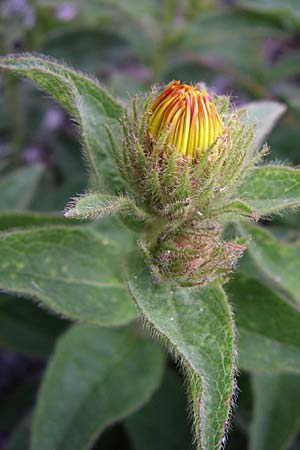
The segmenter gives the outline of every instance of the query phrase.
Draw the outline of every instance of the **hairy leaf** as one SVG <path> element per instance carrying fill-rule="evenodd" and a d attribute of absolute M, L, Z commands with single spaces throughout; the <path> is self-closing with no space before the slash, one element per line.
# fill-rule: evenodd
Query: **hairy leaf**
<path fill-rule="evenodd" d="M 113 186 L 116 175 L 107 154 L 107 136 L 104 126 L 108 122 L 113 129 L 122 113 L 123 109 L 100 85 L 97 81 L 56 62 L 45 58 L 25 54 L 17 56 L 13 55 L 0 59 L 0 69 L 10 70 L 17 75 L 32 79 L 53 96 L 65 107 L 80 127 L 85 156 L 93 176 L 93 181 L 98 185 Z"/>
<path fill-rule="evenodd" d="M 300 425 L 300 375 L 280 374 L 274 374 L 267 373 L 263 374 L 253 374 L 254 404 L 254 416 L 251 429 L 250 450 L 284 450 L 288 448 L 291 440 L 297 433 Z"/>
<path fill-rule="evenodd" d="M 62 337 L 51 360 L 39 395 L 33 428 L 32 449 L 54 450 L 80 450 L 89 449 L 98 436 L 107 426 L 125 417 L 142 406 L 150 397 L 158 386 L 161 378 L 163 366 L 163 358 L 160 349 L 148 340 L 143 339 L 131 330 L 124 329 L 116 330 L 102 329 L 83 326 L 75 326 Z"/>
<path fill-rule="evenodd" d="M 36 299 L 57 313 L 69 318 L 105 326 L 124 324 L 134 319 L 136 315 L 136 310 L 133 303 L 128 294 L 122 280 L 122 259 L 121 248 L 114 242 L 91 230 L 69 227 L 54 227 L 47 229 L 25 230 L 1 233 L 0 238 L 0 289 L 9 293 L 21 294 Z"/>
<path fill-rule="evenodd" d="M 300 207 L 300 170 L 282 166 L 270 165 L 263 165 L 265 166 L 255 167 L 250 173 L 239 190 L 239 194 L 255 211 L 258 216 L 264 216 L 275 213 L 281 212 L 288 209 L 295 209 Z"/>
<path fill-rule="evenodd" d="M 129 230 L 121 221 L 118 217 L 114 216 L 107 216 L 97 221 L 94 221 L 93 224 L 94 228 L 104 236 L 116 242 L 121 249 L 122 247 L 122 252 L 127 254 L 135 250 L 137 237 L 136 234 Z"/>
<path fill-rule="evenodd" d="M 263 228 L 249 224 L 245 224 L 241 228 L 245 236 L 252 236 L 249 246 L 249 253 L 263 274 L 280 290 L 285 292 L 291 302 L 299 307 L 300 305 L 300 280 L 298 268 L 300 259 L 300 242 L 287 243 L 279 240 Z"/>
<path fill-rule="evenodd" d="M 7 210 L 25 209 L 29 204 L 35 192 L 35 190 L 43 174 L 44 170 L 43 166 L 39 165 L 35 165 L 17 169 L 1 177 L 0 184 L 0 210 L 9 209 Z"/>
<path fill-rule="evenodd" d="M 112 214 L 133 215 L 142 222 L 145 218 L 142 212 L 134 204 L 131 200 L 124 197 L 120 197 L 96 193 L 92 193 L 81 196 L 78 199 L 74 199 L 67 208 L 65 213 L 65 217 L 70 218 L 84 219 L 91 218 L 100 218 Z"/>
<path fill-rule="evenodd" d="M 231 313 L 223 290 L 218 287 L 207 287 L 194 290 L 179 288 L 172 289 L 167 285 L 163 285 L 155 279 L 142 260 L 136 260 L 133 269 L 133 274 L 129 282 L 130 290 L 141 313 L 146 326 L 150 328 L 155 336 L 157 335 L 182 364 L 190 387 L 195 432 L 198 449 L 215 450 L 221 448 L 227 424 L 231 401 L 234 389 L 234 333 Z"/>
<path fill-rule="evenodd" d="M 300 311 L 289 304 L 280 296 L 256 280 L 238 275 L 227 286 L 230 301 L 234 308 L 236 325 L 238 329 L 239 368 L 254 371 L 266 371 L 300 373 Z"/>

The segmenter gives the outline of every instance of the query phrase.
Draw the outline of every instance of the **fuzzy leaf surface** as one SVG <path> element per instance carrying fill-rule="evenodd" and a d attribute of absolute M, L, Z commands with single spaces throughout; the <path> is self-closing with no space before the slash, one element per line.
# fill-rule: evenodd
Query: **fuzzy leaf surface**
<path fill-rule="evenodd" d="M 88 219 L 99 218 L 112 214 L 119 210 L 120 206 L 119 197 L 104 194 L 93 193 L 87 194 L 74 199 L 67 207 L 64 215 L 68 218 L 84 219 Z"/>
<path fill-rule="evenodd" d="M 300 259 L 300 242 L 287 243 L 279 240 L 274 236 L 263 228 L 249 224 L 244 224 L 241 229 L 245 236 L 252 237 L 248 249 L 251 256 L 256 264 L 264 275 L 272 282 L 274 286 L 285 292 L 289 300 L 299 308 L 300 306 L 300 279 L 298 270 Z"/>
<path fill-rule="evenodd" d="M 98 186 L 113 185 L 115 175 L 113 167 L 107 155 L 107 146 L 108 142 L 104 124 L 109 124 L 113 129 L 123 110 L 122 106 L 103 89 L 97 81 L 56 62 L 45 58 L 24 54 L 24 55 L 4 57 L 0 59 L 0 69 L 8 70 L 20 76 L 32 79 L 53 96 L 65 107 L 79 126 L 82 138 L 85 157 L 92 173 L 94 183 Z"/>
<path fill-rule="evenodd" d="M 284 450 L 288 448 L 291 441 L 298 431 L 300 424 L 300 375 L 280 374 L 265 373 L 263 374 L 255 374 L 252 376 L 254 397 L 254 418 L 251 429 L 250 450 Z"/>
<path fill-rule="evenodd" d="M 159 348 L 149 340 L 143 339 L 130 330 L 124 329 L 113 330 L 82 326 L 75 326 L 60 339 L 55 352 L 49 364 L 39 395 L 33 428 L 32 449 L 54 450 L 84 450 L 90 448 L 97 437 L 106 427 L 130 414 L 142 406 L 151 396 L 160 383 L 164 360 L 163 355 Z"/>
<path fill-rule="evenodd" d="M 238 330 L 239 367 L 246 370 L 257 371 L 300 373 L 300 312 L 279 295 L 255 279 L 247 278 L 238 274 L 226 287 L 227 292 L 235 314 L 235 320 Z"/>
<path fill-rule="evenodd" d="M 33 166 L 23 167 L 12 171 L 1 177 L 0 184 L 0 209 L 3 210 L 7 209 L 12 210 L 26 209 L 28 206 L 34 194 L 38 184 L 44 172 L 43 166 L 39 165 L 31 165 Z"/>
<path fill-rule="evenodd" d="M 295 209 L 300 207 L 300 170 L 288 167 L 272 165 L 264 165 L 254 168 L 239 189 L 239 194 L 254 210 L 258 216 L 263 216 L 284 211 L 290 209 Z"/>
<path fill-rule="evenodd" d="M 152 331 L 181 362 L 185 370 L 190 389 L 197 449 L 216 450 L 221 448 L 228 419 L 230 404 L 234 389 L 234 334 L 232 318 L 225 294 L 220 287 L 210 287 L 194 290 L 179 288 L 170 289 L 168 285 L 161 284 L 153 276 L 142 260 L 136 260 L 132 268 L 132 276 L 129 282 L 129 288 L 145 323 Z"/>
<path fill-rule="evenodd" d="M 246 104 L 242 108 L 247 110 L 247 117 L 252 121 L 256 123 L 253 146 L 256 149 L 260 147 L 264 143 L 267 136 L 270 133 L 277 122 L 286 110 L 286 106 L 278 102 L 272 101 L 257 101 Z"/>
<path fill-rule="evenodd" d="M 6 232 L 0 235 L 0 289 L 9 293 L 21 294 L 27 297 L 33 298 L 41 302 L 48 308 L 61 315 L 71 319 L 78 320 L 105 326 L 125 324 L 134 319 L 136 315 L 136 309 L 127 291 L 122 279 L 122 254 L 120 246 L 114 242 L 94 231 L 83 228 L 69 227 L 55 227 L 47 229 L 41 229 Z"/>
<path fill-rule="evenodd" d="M 86 219 L 100 218 L 112 214 L 133 215 L 142 222 L 144 218 L 143 213 L 137 208 L 131 200 L 124 197 L 120 197 L 97 193 L 92 193 L 81 196 L 73 201 L 67 208 L 65 212 L 65 217 L 69 218 Z"/>

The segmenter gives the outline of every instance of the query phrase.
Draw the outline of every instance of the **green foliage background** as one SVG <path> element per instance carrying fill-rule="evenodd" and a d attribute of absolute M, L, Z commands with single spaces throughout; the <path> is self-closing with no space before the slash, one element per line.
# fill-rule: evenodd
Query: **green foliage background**
<path fill-rule="evenodd" d="M 0 345 L 2 350 L 0 430 L 5 450 L 81 450 L 90 448 L 105 450 L 183 450 L 192 448 L 184 390 L 192 391 L 192 404 L 201 390 L 199 382 L 203 372 L 218 375 L 208 377 L 202 411 L 203 429 L 202 446 L 207 450 L 218 449 L 229 406 L 232 364 L 225 350 L 233 347 L 234 338 L 226 298 L 230 299 L 237 326 L 239 389 L 226 449 L 275 450 L 300 450 L 300 363 L 299 206 L 299 170 L 279 165 L 259 168 L 243 187 L 245 197 L 263 215 L 271 215 L 280 209 L 279 219 L 261 221 L 260 226 L 245 225 L 238 231 L 252 241 L 237 273 L 223 290 L 200 291 L 188 297 L 179 289 L 170 293 L 155 285 L 140 263 L 130 285 L 136 305 L 125 288 L 121 255 L 131 251 L 135 238 L 115 219 L 108 218 L 81 223 L 64 218 L 62 212 L 70 198 L 96 184 L 114 187 L 116 182 L 104 153 L 105 143 L 104 122 L 112 127 L 122 105 L 129 104 L 131 94 L 146 91 L 153 84 L 178 79 L 185 81 L 202 81 L 220 93 L 230 94 L 238 106 L 246 104 L 249 112 L 257 121 L 257 140 L 260 145 L 266 139 L 271 148 L 267 161 L 299 164 L 300 117 L 300 0 L 236 0 L 231 2 L 208 0 L 92 0 L 64 3 L 54 0 L 18 2 L 3 0 L 0 6 L 0 46 L 2 55 L 21 51 L 44 54 L 72 65 L 75 69 L 93 74 L 118 102 L 78 75 L 65 69 L 57 75 L 41 61 L 14 67 L 16 72 L 34 79 L 61 103 L 48 97 L 31 82 L 17 80 L 9 70 L 0 74 L 0 290 Z M 148 324 L 155 323 L 157 336 L 167 338 L 179 362 L 178 366 L 134 321 L 139 313 Z M 194 373 L 184 389 L 180 365 L 189 361 Z M 87 132 L 82 138 L 84 159 L 80 150 L 80 127 Z M 153 306 L 153 293 L 162 300 L 159 308 Z M 92 166 L 92 177 L 88 179 L 86 165 Z M 14 371 L 5 361 L 13 358 Z M 105 178 L 97 169 L 105 166 Z"/>

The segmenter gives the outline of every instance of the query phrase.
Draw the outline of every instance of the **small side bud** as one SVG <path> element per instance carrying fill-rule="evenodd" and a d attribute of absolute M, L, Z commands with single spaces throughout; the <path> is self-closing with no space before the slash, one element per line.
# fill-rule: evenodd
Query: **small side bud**
<path fill-rule="evenodd" d="M 221 236 L 221 228 L 216 222 L 206 222 L 202 223 L 193 223 L 189 229 L 162 235 L 154 247 L 150 251 L 152 266 L 156 267 L 163 278 L 170 279 L 184 287 L 188 287 L 210 283 L 225 282 L 230 272 L 234 270 L 236 263 L 246 248 L 245 245 L 232 242 L 224 241 Z"/>

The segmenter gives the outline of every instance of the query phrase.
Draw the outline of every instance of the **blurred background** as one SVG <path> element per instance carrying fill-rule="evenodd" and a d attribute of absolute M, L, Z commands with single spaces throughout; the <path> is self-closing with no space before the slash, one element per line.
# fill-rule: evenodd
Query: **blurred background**
<path fill-rule="evenodd" d="M 112 93 L 126 103 L 134 93 L 146 91 L 153 83 L 165 83 L 177 78 L 184 82 L 201 81 L 218 93 L 230 94 L 237 105 L 253 100 L 268 99 L 280 101 L 287 105 L 287 110 L 268 140 L 272 150 L 269 158 L 297 165 L 300 161 L 300 0 L 92 0 L 63 2 L 54 0 L 0 0 L 0 54 L 19 52 L 41 53 L 63 61 L 82 71 L 92 74 Z M 51 99 L 28 81 L 20 81 L 8 74 L 0 74 L 0 209 L 61 212 L 71 196 L 86 190 L 87 175 L 81 155 L 76 129 L 63 110 Z M 0 449 L 27 450 L 26 433 L 30 418 L 30 413 L 41 377 L 56 338 L 68 325 L 66 321 L 55 318 L 28 301 L 22 302 L 2 294 L 0 298 Z M 188 448 L 188 427 L 185 421 L 183 393 L 178 377 L 171 371 L 159 393 L 146 408 L 144 415 L 135 417 L 106 431 L 94 449 L 164 450 L 160 447 L 147 447 L 146 435 L 140 436 L 138 430 L 143 429 L 143 416 L 155 433 L 166 433 L 165 429 L 159 429 L 157 411 L 168 416 L 173 409 L 179 412 L 172 417 L 171 427 L 182 427 L 182 441 L 187 443 L 177 449 Z M 251 390 L 247 375 L 242 373 L 239 384 L 241 391 L 227 449 L 247 449 L 252 404 Z M 273 225 L 279 233 L 290 238 L 299 237 L 299 215 L 279 219 Z M 300 440 L 291 444 L 290 450 L 300 449 Z"/>

